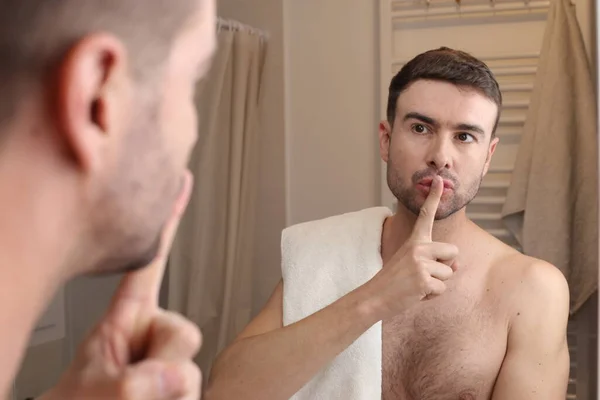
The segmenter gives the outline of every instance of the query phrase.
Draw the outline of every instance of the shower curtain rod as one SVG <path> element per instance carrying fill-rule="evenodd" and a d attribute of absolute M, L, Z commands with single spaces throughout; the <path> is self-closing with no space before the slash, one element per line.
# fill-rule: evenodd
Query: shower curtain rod
<path fill-rule="evenodd" d="M 267 36 L 266 32 L 258 28 L 253 27 L 236 20 L 230 19 L 226 19 L 219 17 L 217 20 L 217 31 L 225 30 L 232 31 L 239 31 L 248 32 L 252 34 L 255 34 L 263 38 Z"/>

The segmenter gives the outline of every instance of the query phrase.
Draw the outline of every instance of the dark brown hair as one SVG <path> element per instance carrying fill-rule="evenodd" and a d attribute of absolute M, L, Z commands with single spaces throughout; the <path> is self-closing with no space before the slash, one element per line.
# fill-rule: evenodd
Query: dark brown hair
<path fill-rule="evenodd" d="M 463 51 L 451 49 L 447 47 L 440 48 L 428 51 L 418 55 L 410 61 L 395 75 L 390 84 L 387 108 L 387 119 L 392 126 L 395 119 L 398 96 L 412 83 L 422 79 L 448 82 L 458 86 L 474 89 L 494 102 L 498 107 L 498 115 L 492 133 L 494 135 L 498 124 L 502 102 L 502 95 L 498 83 L 487 65 L 478 59 Z"/>
<path fill-rule="evenodd" d="M 190 0 L 6 0 L 0 0 L 0 85 L 2 92 L 0 99 L 0 126 L 10 117 L 26 85 L 39 81 L 60 61 L 71 46 L 86 35 L 95 32 L 105 32 L 114 34 L 123 41 L 131 56 L 131 68 L 135 79 L 143 79 L 163 63 L 166 58 L 176 35 L 193 11 L 197 2 Z"/>

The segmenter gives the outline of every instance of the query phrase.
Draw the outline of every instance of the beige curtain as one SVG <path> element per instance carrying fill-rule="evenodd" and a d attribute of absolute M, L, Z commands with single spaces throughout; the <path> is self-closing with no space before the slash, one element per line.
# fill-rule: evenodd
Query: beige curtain
<path fill-rule="evenodd" d="M 219 23 L 218 48 L 210 73 L 198 91 L 199 139 L 190 167 L 195 176 L 195 186 L 189 207 L 181 223 L 169 262 L 168 287 L 168 308 L 182 313 L 201 328 L 204 336 L 203 347 L 196 360 L 207 377 L 216 354 L 221 351 L 250 320 L 252 301 L 252 235 L 254 231 L 258 169 L 259 132 L 257 128 L 261 96 L 262 74 L 266 51 L 265 38 L 261 33 L 236 23 Z"/>
<path fill-rule="evenodd" d="M 598 288 L 598 159 L 597 144 L 596 101 L 591 69 L 588 62 L 581 32 L 570 0 L 556 0 L 551 2 L 532 96 L 521 142 L 505 204 L 502 212 L 505 225 L 519 241 L 525 253 L 552 263 L 563 272 L 569 283 L 572 305 L 571 310 L 574 314 Z"/>

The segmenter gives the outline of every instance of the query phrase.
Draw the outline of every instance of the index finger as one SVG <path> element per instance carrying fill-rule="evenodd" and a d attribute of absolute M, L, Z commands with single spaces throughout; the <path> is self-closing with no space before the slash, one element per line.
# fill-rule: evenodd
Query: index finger
<path fill-rule="evenodd" d="M 179 223 L 190 197 L 192 184 L 192 174 L 186 171 L 183 187 L 174 206 L 171 216 L 164 227 L 161 236 L 161 241 L 157 256 L 150 264 L 141 269 L 128 273 L 122 280 L 114 295 L 107 314 L 119 322 L 130 321 L 137 318 L 140 310 L 145 307 L 158 307 L 158 298 L 167 260 Z"/>
<path fill-rule="evenodd" d="M 420 214 L 417 218 L 412 234 L 413 238 L 416 239 L 430 241 L 432 240 L 432 231 L 435 217 L 443 191 L 443 181 L 439 176 L 435 176 L 431 184 L 430 191 L 423 205 L 420 210 Z"/>
<path fill-rule="evenodd" d="M 129 298 L 145 298 L 158 305 L 158 300 L 160 288 L 169 254 L 182 216 L 187 206 L 191 194 L 192 182 L 192 178 L 191 173 L 186 172 L 184 179 L 183 186 L 175 204 L 171 215 L 164 227 L 161 236 L 160 246 L 157 255 L 149 265 L 141 269 L 132 272 L 126 275 L 120 285 L 117 293 L 117 297 L 122 296 Z"/>

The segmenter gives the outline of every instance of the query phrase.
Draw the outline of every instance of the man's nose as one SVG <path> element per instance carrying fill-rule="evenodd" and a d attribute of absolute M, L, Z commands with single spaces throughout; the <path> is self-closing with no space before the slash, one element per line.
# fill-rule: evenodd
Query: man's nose
<path fill-rule="evenodd" d="M 428 156 L 427 163 L 429 167 L 436 170 L 449 169 L 451 168 L 451 144 L 449 140 L 445 138 L 440 135 L 432 141 L 430 150 Z"/>

